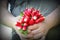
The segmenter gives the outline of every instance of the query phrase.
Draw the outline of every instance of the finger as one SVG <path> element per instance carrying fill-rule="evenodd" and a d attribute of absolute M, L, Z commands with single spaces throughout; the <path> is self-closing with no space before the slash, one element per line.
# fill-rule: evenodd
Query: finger
<path fill-rule="evenodd" d="M 29 33 L 34 35 L 40 33 L 40 29 L 39 28 L 38 29 L 31 31 L 33 32 Z"/>
<path fill-rule="evenodd" d="M 32 32 L 30 33 L 35 35 L 41 32 L 44 32 L 45 30 L 45 28 L 44 27 L 40 27 L 37 29 L 32 31 Z"/>
<path fill-rule="evenodd" d="M 32 38 L 36 39 L 40 38 L 41 39 L 43 35 L 43 33 L 39 33 L 33 36 L 35 37 Z"/>
<path fill-rule="evenodd" d="M 28 38 L 32 38 L 33 36 L 33 34 L 28 34 L 27 36 Z"/>
<path fill-rule="evenodd" d="M 33 38 L 34 36 L 35 35 L 39 33 L 38 29 L 39 30 L 38 28 L 37 30 L 35 30 L 29 33 L 28 36 L 29 38 Z M 37 31 L 38 31 L 38 32 L 37 33 Z"/>
<path fill-rule="evenodd" d="M 28 34 L 32 32 L 31 30 L 28 30 Z"/>
<path fill-rule="evenodd" d="M 45 36 L 44 36 L 39 40 L 45 40 Z"/>
<path fill-rule="evenodd" d="M 33 25 L 28 27 L 28 30 L 34 30 L 38 28 L 39 26 L 36 24 Z"/>

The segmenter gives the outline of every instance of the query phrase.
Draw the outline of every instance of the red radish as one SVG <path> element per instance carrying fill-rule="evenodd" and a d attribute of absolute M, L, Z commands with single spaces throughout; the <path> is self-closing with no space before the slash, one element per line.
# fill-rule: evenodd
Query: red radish
<path fill-rule="evenodd" d="M 41 15 L 40 18 L 45 16 Z"/>
<path fill-rule="evenodd" d="M 31 9 L 28 9 L 27 13 L 30 18 L 32 12 Z"/>
<path fill-rule="evenodd" d="M 44 21 L 45 17 L 41 17 L 39 22 L 40 22 Z"/>
<path fill-rule="evenodd" d="M 35 22 L 35 23 L 39 23 L 40 19 L 37 19 Z"/>
<path fill-rule="evenodd" d="M 33 11 L 31 15 L 34 16 L 36 13 L 36 11 Z"/>
<path fill-rule="evenodd" d="M 40 11 L 36 10 L 36 14 L 39 14 L 39 12 Z"/>
<path fill-rule="evenodd" d="M 21 23 L 19 22 L 17 22 L 16 26 L 20 29 L 22 29 Z"/>
<path fill-rule="evenodd" d="M 20 23 L 23 23 L 23 20 L 21 18 Z"/>
<path fill-rule="evenodd" d="M 23 23 L 24 21 L 25 16 L 24 16 L 20 19 L 20 23 Z"/>
<path fill-rule="evenodd" d="M 23 30 L 27 30 L 27 27 L 25 26 L 23 26 Z"/>
<path fill-rule="evenodd" d="M 32 13 L 35 9 L 33 8 L 31 8 Z"/>
<path fill-rule="evenodd" d="M 33 16 L 32 19 L 36 20 L 37 18 L 37 16 Z"/>
<path fill-rule="evenodd" d="M 44 21 L 44 19 L 46 18 L 42 17 L 38 19 L 34 22 L 38 23 Z"/>
<path fill-rule="evenodd" d="M 30 9 L 27 10 L 28 13 L 32 13 L 32 10 Z"/>
<path fill-rule="evenodd" d="M 24 26 L 28 26 L 28 24 L 26 23 L 24 23 Z"/>
<path fill-rule="evenodd" d="M 30 25 L 34 24 L 34 20 L 32 18 L 29 22 Z"/>
<path fill-rule="evenodd" d="M 42 14 L 38 13 L 34 16 L 40 17 L 41 15 Z"/>
<path fill-rule="evenodd" d="M 20 26 L 22 24 L 19 22 L 17 22 L 16 26 Z"/>
<path fill-rule="evenodd" d="M 27 13 L 26 15 L 27 11 L 25 11 L 23 12 L 25 16 L 27 15 Z"/>
<path fill-rule="evenodd" d="M 22 27 L 24 26 L 19 26 L 20 29 L 24 28 Z"/>
<path fill-rule="evenodd" d="M 27 23 L 30 19 L 30 18 L 26 16 L 24 19 L 24 23 L 25 21 Z"/>
<path fill-rule="evenodd" d="M 29 10 L 23 12 L 25 16 L 30 16 L 31 14 L 31 10 L 27 9 Z"/>

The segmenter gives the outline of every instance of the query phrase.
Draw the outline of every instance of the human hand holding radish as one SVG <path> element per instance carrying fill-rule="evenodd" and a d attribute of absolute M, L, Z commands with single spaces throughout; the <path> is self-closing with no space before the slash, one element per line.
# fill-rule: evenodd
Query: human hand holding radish
<path fill-rule="evenodd" d="M 17 22 L 16 25 L 17 30 L 21 31 L 19 32 L 25 35 L 26 37 L 26 34 L 28 39 L 28 34 L 31 32 L 30 29 L 28 30 L 29 25 L 30 26 L 34 27 L 33 26 L 35 27 L 32 29 L 38 28 L 33 25 L 35 25 L 39 27 L 40 26 L 36 25 L 44 21 L 45 17 L 41 14 L 40 14 L 39 10 L 33 9 L 35 8 L 30 8 L 32 9 L 25 9 L 24 12 L 21 12 L 20 17 Z"/>

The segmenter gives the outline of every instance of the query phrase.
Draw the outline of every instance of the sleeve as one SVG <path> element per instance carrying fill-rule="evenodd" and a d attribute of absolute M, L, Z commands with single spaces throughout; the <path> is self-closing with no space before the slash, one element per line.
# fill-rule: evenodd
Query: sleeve
<path fill-rule="evenodd" d="M 15 3 L 16 0 L 8 0 L 8 1 L 10 4 L 11 5 L 10 9 L 11 13 L 14 7 Z"/>
<path fill-rule="evenodd" d="M 27 4 L 27 6 L 28 8 L 33 7 L 40 10 L 41 14 L 45 16 L 49 15 L 51 12 L 57 8 L 59 4 L 57 0 L 36 0 L 38 1 L 34 0 L 32 0 L 28 3 L 30 4 Z"/>
<path fill-rule="evenodd" d="M 40 7 L 39 7 L 41 11 L 41 13 L 45 16 L 49 15 L 52 11 L 56 9 L 58 6 L 59 5 L 57 1 L 51 0 L 53 1 L 49 0 L 44 1 L 42 0 L 40 3 Z"/>

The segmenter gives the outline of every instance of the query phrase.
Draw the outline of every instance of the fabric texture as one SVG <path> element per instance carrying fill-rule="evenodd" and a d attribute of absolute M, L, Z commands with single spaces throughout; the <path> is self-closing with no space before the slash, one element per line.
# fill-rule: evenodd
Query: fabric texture
<path fill-rule="evenodd" d="M 20 0 L 17 0 L 9 2 L 11 3 L 11 11 L 14 16 L 18 16 L 22 10 L 23 11 L 26 7 L 27 8 L 33 7 L 40 10 L 41 14 L 44 14 L 42 15 L 46 16 L 52 12 L 53 10 L 57 8 L 58 4 L 58 2 L 54 0 L 31 0 L 27 1 L 27 0 L 26 1 Z M 13 3 L 12 4 L 12 2 L 13 2 Z"/>

